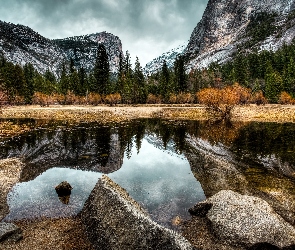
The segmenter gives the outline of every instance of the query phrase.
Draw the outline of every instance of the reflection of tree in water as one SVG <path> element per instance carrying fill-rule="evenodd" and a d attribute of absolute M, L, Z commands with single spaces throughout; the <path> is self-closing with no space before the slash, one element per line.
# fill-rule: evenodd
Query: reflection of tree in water
<path fill-rule="evenodd" d="M 234 140 L 232 149 L 239 155 L 243 156 L 246 152 L 256 157 L 259 156 L 269 156 L 274 155 L 279 158 L 284 162 L 295 164 L 295 124 L 261 123 L 257 123 L 253 122 L 241 129 L 239 133 L 239 137 Z"/>

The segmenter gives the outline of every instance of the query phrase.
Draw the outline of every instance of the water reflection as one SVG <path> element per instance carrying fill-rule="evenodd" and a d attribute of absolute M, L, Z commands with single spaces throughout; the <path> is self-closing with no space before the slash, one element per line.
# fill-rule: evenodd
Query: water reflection
<path fill-rule="evenodd" d="M 3 140 L 0 145 L 0 158 L 21 157 L 26 164 L 21 177 L 22 182 L 15 186 L 8 199 L 11 211 L 6 220 L 38 216 L 69 216 L 75 214 L 80 210 L 100 176 L 104 173 L 128 191 L 133 198 L 143 205 L 155 220 L 172 228 L 172 221 L 176 222 L 188 216 L 187 209 L 198 201 L 205 199 L 204 190 L 206 195 L 210 196 L 223 189 L 231 189 L 238 192 L 261 196 L 280 211 L 286 211 L 286 218 L 295 221 L 295 215 L 287 211 L 289 206 L 285 200 L 295 200 L 294 186 L 295 168 L 295 124 L 254 123 L 212 123 L 200 121 L 191 121 L 171 122 L 154 119 L 143 119 L 115 125 L 83 124 L 76 126 L 62 126 L 53 124 L 18 137 Z M 71 197 L 63 198 L 61 203 L 53 188 L 66 179 L 73 187 Z M 289 198 L 283 199 L 281 193 Z M 272 180 L 277 180 L 275 185 Z"/>
<path fill-rule="evenodd" d="M 110 174 L 108 176 L 128 191 L 130 195 L 146 209 L 150 213 L 151 217 L 161 224 L 173 228 L 172 221 L 177 216 L 182 219 L 186 219 L 190 216 L 186 210 L 197 202 L 206 199 L 200 184 L 194 177 L 192 173 L 188 162 L 183 155 L 179 155 L 173 148 L 173 141 L 169 141 L 166 146 L 170 151 L 166 150 L 155 135 L 157 134 L 145 134 L 141 140 L 140 151 L 136 141 L 136 136 L 132 137 L 130 151 L 125 152 L 122 165 L 120 169 Z M 65 168 L 51 168 L 31 181 L 17 184 L 9 195 L 8 201 L 10 209 L 10 214 L 4 219 L 8 221 L 25 218 L 33 218 L 43 216 L 55 217 L 68 216 L 76 214 L 81 210 L 92 189 L 93 189 L 101 173 L 84 171 Z M 73 188 L 70 199 L 63 198 L 61 203 L 54 189 L 60 182 L 65 180 L 70 183 Z"/>

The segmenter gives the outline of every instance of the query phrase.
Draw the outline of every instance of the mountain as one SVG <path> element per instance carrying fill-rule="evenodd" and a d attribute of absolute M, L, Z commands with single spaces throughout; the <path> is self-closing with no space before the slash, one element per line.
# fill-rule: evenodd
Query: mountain
<path fill-rule="evenodd" d="M 168 67 L 171 68 L 173 67 L 174 62 L 178 55 L 184 54 L 183 53 L 187 46 L 187 43 L 185 43 L 169 51 L 164 53 L 160 56 L 152 60 L 151 62 L 147 63 L 145 67 L 144 66 L 144 71 L 145 75 L 150 75 L 159 71 L 161 68 L 165 60 L 166 62 Z"/>
<path fill-rule="evenodd" d="M 83 66 L 88 72 L 92 69 L 95 61 L 98 44 L 102 43 L 105 47 L 109 57 L 110 67 L 111 72 L 116 72 L 119 66 L 119 62 L 120 52 L 123 56 L 122 48 L 122 44 L 120 38 L 110 33 L 104 32 L 100 33 L 93 34 L 82 36 L 77 36 L 64 39 L 60 39 L 52 40 L 58 47 L 62 49 L 66 56 L 67 60 L 74 59 L 75 64 L 78 68 Z"/>
<path fill-rule="evenodd" d="M 32 63 L 35 68 L 40 72 L 43 73 L 48 69 L 58 75 L 63 61 L 68 61 L 72 58 L 76 67 L 83 66 L 89 72 L 93 67 L 95 62 L 96 52 L 99 43 L 103 44 L 108 52 L 111 72 L 116 72 L 119 66 L 119 56 L 122 51 L 122 45 L 120 39 L 112 34 L 105 32 L 82 36 L 71 37 L 63 39 L 59 39 L 51 40 L 42 36 L 27 26 L 13 24 L 0 21 L 0 52 L 2 52 L 7 60 L 17 64 L 23 65 L 27 63 Z"/>
<path fill-rule="evenodd" d="M 184 52 L 189 59 L 188 65 L 188 69 L 207 67 L 210 63 L 215 62 L 223 63 L 229 60 L 238 52 L 248 52 L 256 50 L 276 50 L 281 47 L 284 43 L 289 44 L 294 40 L 295 34 L 295 14 L 294 10 L 295 6 L 295 0 L 232 0 L 228 1 L 220 0 L 209 0 L 208 4 L 201 20 L 195 28 L 191 35 L 188 45 Z"/>

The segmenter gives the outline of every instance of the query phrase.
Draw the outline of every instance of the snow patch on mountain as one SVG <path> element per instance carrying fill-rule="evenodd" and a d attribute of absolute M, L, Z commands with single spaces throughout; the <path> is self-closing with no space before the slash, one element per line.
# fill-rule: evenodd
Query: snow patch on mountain
<path fill-rule="evenodd" d="M 187 43 L 185 43 L 169 51 L 164 53 L 160 56 L 152 60 L 151 62 L 147 63 L 143 70 L 145 75 L 150 75 L 159 71 L 160 71 L 163 65 L 164 61 L 166 61 L 168 68 L 172 68 L 174 64 L 174 62 L 177 57 L 178 56 L 183 54 L 186 47 L 187 47 Z"/>

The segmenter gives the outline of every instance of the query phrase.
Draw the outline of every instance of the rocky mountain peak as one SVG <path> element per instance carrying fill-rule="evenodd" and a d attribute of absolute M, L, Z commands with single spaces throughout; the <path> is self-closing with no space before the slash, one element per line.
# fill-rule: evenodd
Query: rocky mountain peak
<path fill-rule="evenodd" d="M 84 67 L 88 72 L 92 70 L 95 62 L 97 48 L 99 43 L 102 43 L 106 48 L 109 58 L 111 72 L 115 73 L 117 71 L 119 64 L 119 56 L 122 51 L 122 44 L 120 38 L 108 32 L 103 32 L 87 35 L 71 37 L 63 39 L 57 39 L 51 40 L 42 36 L 30 28 L 22 25 L 17 25 L 0 21 L 0 49 L 7 60 L 17 64 L 23 65 L 30 62 L 40 73 L 44 73 L 48 69 L 53 72 L 58 76 L 63 62 L 73 59 L 76 67 Z"/>
<path fill-rule="evenodd" d="M 212 62 L 215 61 L 221 62 L 226 61 L 230 58 L 233 52 L 237 50 L 237 46 L 242 44 L 245 40 L 249 39 L 250 34 L 248 26 L 252 22 L 256 21 L 257 16 L 264 16 L 264 20 L 259 20 L 262 22 L 257 22 L 257 25 L 261 25 L 261 23 L 266 22 L 272 17 L 274 17 L 272 24 L 278 28 L 283 26 L 284 33 L 293 27 L 286 27 L 285 22 L 288 15 L 295 7 L 295 0 L 209 0 L 208 4 L 201 20 L 193 31 L 188 45 L 185 52 L 191 59 L 189 64 L 189 68 L 201 67 L 205 67 Z M 279 47 L 285 42 L 290 42 L 290 35 L 288 38 L 284 38 L 284 34 L 280 34 L 280 37 L 274 37 L 271 41 L 267 41 L 267 43 L 274 43 L 275 47 Z M 273 35 L 278 35 L 276 29 L 273 33 L 257 42 L 263 45 L 263 41 Z M 294 36 L 292 33 L 292 40 Z"/>

